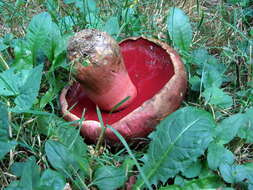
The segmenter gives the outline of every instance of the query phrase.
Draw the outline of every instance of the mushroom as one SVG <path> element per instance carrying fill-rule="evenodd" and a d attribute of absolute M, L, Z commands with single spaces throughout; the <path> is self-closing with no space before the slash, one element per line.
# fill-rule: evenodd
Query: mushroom
<path fill-rule="evenodd" d="M 183 100 L 187 86 L 187 79 L 184 66 L 178 54 L 168 45 L 158 40 L 144 37 L 136 37 L 128 38 L 117 44 L 115 40 L 107 34 L 93 29 L 86 29 L 77 33 L 70 39 L 68 47 L 68 58 L 73 64 L 73 73 L 76 80 L 72 85 L 64 88 L 60 96 L 60 102 L 63 115 L 66 120 L 71 121 L 79 120 L 84 116 L 82 123 L 81 132 L 84 137 L 88 140 L 95 143 L 100 135 L 101 128 L 96 111 L 96 104 L 102 111 L 102 116 L 104 123 L 109 124 L 120 133 L 128 141 L 146 137 L 149 133 L 153 131 L 158 123 L 165 117 L 176 110 L 180 105 Z M 105 133 L 105 138 L 110 144 L 120 141 L 108 127 Z"/>

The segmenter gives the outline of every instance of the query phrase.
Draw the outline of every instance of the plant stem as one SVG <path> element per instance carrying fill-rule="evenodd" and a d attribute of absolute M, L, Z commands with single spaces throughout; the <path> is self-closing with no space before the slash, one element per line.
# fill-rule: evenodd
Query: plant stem
<path fill-rule="evenodd" d="M 7 69 L 8 71 L 9 67 L 7 63 L 4 59 L 1 53 L 0 52 L 0 57 L 1 61 L 0 62 L 2 66 L 6 71 Z"/>

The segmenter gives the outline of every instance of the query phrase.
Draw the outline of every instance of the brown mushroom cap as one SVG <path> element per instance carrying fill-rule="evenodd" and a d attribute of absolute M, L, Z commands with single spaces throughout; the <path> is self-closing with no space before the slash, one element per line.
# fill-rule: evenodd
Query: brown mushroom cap
<path fill-rule="evenodd" d="M 169 46 L 161 41 L 144 37 L 137 37 L 135 38 L 129 38 L 121 42 L 120 45 L 124 60 L 131 79 L 136 86 L 138 91 L 138 80 L 142 80 L 135 76 L 131 76 L 131 72 L 137 74 L 134 69 L 129 67 L 133 64 L 148 64 L 149 69 L 152 65 L 156 68 L 158 64 L 162 64 L 162 68 L 158 68 L 158 76 L 164 77 L 167 79 L 161 83 L 154 83 L 154 88 L 158 88 L 158 91 L 149 98 L 142 102 L 138 100 L 123 111 L 111 114 L 105 113 L 102 114 L 105 123 L 108 123 L 115 129 L 128 141 L 134 140 L 137 138 L 141 138 L 145 137 L 154 130 L 155 126 L 165 117 L 176 110 L 181 105 L 187 88 L 187 78 L 184 66 L 178 54 Z M 88 114 L 93 109 L 93 116 L 95 113 L 95 106 L 92 102 L 87 100 L 88 99 L 80 84 L 76 83 L 71 86 L 65 87 L 60 96 L 60 101 L 62 108 L 62 112 L 66 120 L 71 121 L 79 120 L 83 112 L 85 119 L 82 123 L 81 134 L 90 141 L 96 142 L 101 131 L 100 124 L 97 119 L 91 118 L 94 117 Z M 109 143 L 120 142 L 114 134 L 108 127 L 106 130 L 105 138 Z M 153 74 L 151 73 L 147 73 L 147 78 Z M 140 54 L 135 55 L 135 52 L 144 52 Z M 147 89 L 150 87 L 146 85 L 146 87 L 142 87 Z M 75 105 L 73 109 L 69 111 L 73 105 Z M 138 92 L 139 97 L 142 92 Z M 112 120 L 110 122 L 110 116 L 112 116 Z M 135 62 L 140 61 L 144 63 Z M 150 83 L 155 79 L 154 77 Z"/>
<path fill-rule="evenodd" d="M 69 40 L 68 47 L 68 59 L 72 62 L 73 66 L 72 73 L 75 78 L 83 87 L 87 96 L 103 110 L 110 111 L 113 109 L 116 111 L 127 107 L 135 98 L 137 94 L 136 88 L 130 79 L 124 63 L 118 43 L 110 36 L 106 32 L 102 32 L 94 29 L 84 29 L 77 33 Z M 118 104 L 124 100 L 125 101 L 117 107 Z"/>

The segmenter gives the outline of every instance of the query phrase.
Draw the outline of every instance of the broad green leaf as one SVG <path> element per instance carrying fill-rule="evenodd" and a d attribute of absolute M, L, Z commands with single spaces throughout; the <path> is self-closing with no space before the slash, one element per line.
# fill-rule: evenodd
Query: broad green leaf
<path fill-rule="evenodd" d="M 19 85 L 18 81 L 20 81 L 20 78 L 17 73 L 16 75 L 14 72 L 14 68 L 13 70 L 12 68 L 0 73 L 0 95 L 5 96 L 13 96 L 18 95 L 18 91 Z"/>
<path fill-rule="evenodd" d="M 7 153 L 17 145 L 17 142 L 13 140 L 12 141 L 10 140 L 0 140 L 0 160 L 2 160 Z"/>
<path fill-rule="evenodd" d="M 189 81 L 189 82 L 191 86 L 191 90 L 196 91 L 200 91 L 201 89 L 200 90 L 201 84 L 201 80 L 198 76 L 194 76 L 190 78 Z"/>
<path fill-rule="evenodd" d="M 212 65 L 205 65 L 204 69 L 205 69 L 203 73 L 202 74 L 202 78 L 204 86 L 206 89 L 214 87 L 220 87 L 222 85 L 223 79 L 223 73 L 220 73 L 222 72 L 216 70 Z"/>
<path fill-rule="evenodd" d="M 226 69 L 225 65 L 217 62 L 219 61 L 213 56 L 209 55 L 209 54 L 206 49 L 202 48 L 200 48 L 198 49 L 193 51 L 192 56 L 192 62 L 198 67 L 197 72 L 201 78 L 202 83 L 205 88 L 210 88 L 214 86 L 219 88 L 224 80 L 224 73 Z"/>
<path fill-rule="evenodd" d="M 226 70 L 226 66 L 223 64 L 218 62 L 218 61 L 214 56 L 210 55 L 206 49 L 204 48 L 200 48 L 195 50 L 192 52 L 192 62 L 202 70 L 204 68 L 202 67 L 207 67 L 206 70 L 211 72 L 211 71 L 215 70 L 216 71 L 222 75 Z M 202 72 L 201 70 L 200 74 Z"/>
<path fill-rule="evenodd" d="M 18 111 L 28 109 L 30 109 L 34 102 L 38 94 L 39 89 L 41 80 L 42 74 L 43 65 L 42 64 L 32 69 L 26 70 L 16 71 L 12 68 L 0 73 L 0 95 L 7 96 L 16 96 L 15 100 L 14 101 L 16 105 L 16 107 L 12 108 L 12 111 Z"/>
<path fill-rule="evenodd" d="M 114 37 L 116 37 L 119 31 L 120 26 L 119 28 L 118 18 L 114 16 L 113 16 L 109 18 L 105 24 L 103 28 L 103 32 L 104 31 L 113 36 Z"/>
<path fill-rule="evenodd" d="M 217 126 L 215 130 L 215 138 L 218 143 L 225 144 L 230 142 L 237 134 L 240 127 L 244 126 L 246 121 L 245 119 L 245 115 L 240 113 L 231 116 L 221 121 Z"/>
<path fill-rule="evenodd" d="M 247 110 L 244 115 L 245 119 L 245 123 L 240 125 L 240 128 L 238 132 L 238 136 L 244 139 L 249 143 L 253 143 L 253 116 L 252 118 L 253 114 L 253 108 L 251 108 Z"/>
<path fill-rule="evenodd" d="M 76 175 L 80 169 L 85 174 L 87 174 L 89 169 L 88 163 L 86 159 L 83 155 L 78 152 L 74 152 L 71 148 L 73 146 L 69 145 L 69 147 L 68 147 L 56 141 L 48 140 L 45 145 L 45 149 L 46 155 L 51 165 L 56 169 L 62 172 L 65 176 L 70 176 L 74 174 Z"/>
<path fill-rule="evenodd" d="M 125 182 L 127 179 L 127 177 L 123 168 L 118 168 L 111 166 L 104 166 L 99 168 L 95 171 L 94 178 L 92 184 L 97 185 L 99 189 L 108 190 L 112 190 L 117 189 L 122 186 L 123 186 Z"/>
<path fill-rule="evenodd" d="M 65 126 L 58 126 L 58 130 L 56 130 L 56 134 L 59 139 L 60 142 L 64 144 L 64 145 L 69 147 L 74 153 L 79 155 L 82 156 L 86 156 L 87 154 L 87 146 L 84 142 L 84 140 L 80 135 L 80 130 L 74 128 L 70 128 L 73 127 L 69 124 Z"/>
<path fill-rule="evenodd" d="M 164 187 L 158 189 L 160 190 L 191 190 L 204 189 L 213 190 L 218 189 L 224 186 L 224 185 L 221 180 L 218 176 L 208 176 L 208 177 L 197 179 L 191 180 L 187 182 L 186 182 L 184 186 L 175 185 L 171 185 Z"/>
<path fill-rule="evenodd" d="M 60 143 L 56 141 L 48 140 L 45 145 L 45 150 L 47 158 L 52 166 L 56 169 L 59 170 L 64 171 L 64 173 L 72 171 L 71 170 L 71 168 L 75 168 L 77 171 L 78 165 L 78 163 L 77 163 L 73 154 L 71 154 L 67 147 Z"/>
<path fill-rule="evenodd" d="M 202 167 L 201 171 L 199 175 L 199 178 L 204 178 L 216 175 L 216 173 L 215 173 L 211 170 L 210 169 L 208 166 L 208 164 L 206 160 L 206 158 L 204 162 L 202 162 Z"/>
<path fill-rule="evenodd" d="M 225 163 L 226 164 L 221 164 L 219 168 L 222 178 L 228 183 L 237 183 L 242 181 L 247 178 L 247 169 L 242 165 L 235 165 L 237 164 L 232 165 Z"/>
<path fill-rule="evenodd" d="M 222 108 L 227 108 L 233 105 L 233 102 L 232 97 L 227 94 L 221 89 L 215 86 L 208 88 L 203 92 L 203 95 L 205 99 L 206 103 L 212 104 Z"/>
<path fill-rule="evenodd" d="M 8 44 L 7 46 L 4 42 L 4 39 L 2 38 L 0 38 L 0 51 L 2 51 L 8 48 Z"/>
<path fill-rule="evenodd" d="M 3 189 L 6 190 L 25 190 L 25 188 L 21 187 L 20 187 L 18 183 L 20 182 L 18 181 L 14 181 L 16 180 L 12 181 L 6 188 Z"/>
<path fill-rule="evenodd" d="M 22 110 L 26 110 L 30 109 L 36 99 L 37 96 L 40 88 L 40 86 L 42 75 L 43 65 L 41 64 L 30 71 L 29 76 L 28 74 L 27 79 L 23 86 L 19 88 L 19 94 L 15 99 L 14 101 L 16 105 L 13 109 L 14 110 L 18 111 Z"/>
<path fill-rule="evenodd" d="M 8 112 L 7 107 L 4 103 L 0 102 L 0 141 L 3 140 L 7 140 L 9 137 L 9 125 Z"/>
<path fill-rule="evenodd" d="M 38 165 L 36 164 L 35 159 L 34 157 L 30 157 L 27 161 L 23 162 L 17 162 L 13 164 L 11 168 L 11 172 L 18 177 L 20 177 L 20 180 L 16 181 L 8 186 L 5 190 L 14 190 L 18 189 L 23 190 L 44 190 L 48 189 L 53 190 L 58 190 L 63 189 L 66 183 L 64 178 L 61 174 L 49 169 L 45 170 L 42 174 L 42 176 L 40 176 L 40 169 Z"/>
<path fill-rule="evenodd" d="M 44 96 L 41 97 L 40 102 L 40 108 L 42 109 L 51 101 L 52 101 L 55 95 L 55 92 L 53 87 L 50 87 L 46 93 L 45 92 Z"/>
<path fill-rule="evenodd" d="M 62 36 L 58 27 L 55 23 L 52 22 L 50 26 L 50 28 L 48 28 L 49 32 L 49 33 L 45 41 L 47 48 L 44 49 L 44 51 L 46 54 L 49 60 L 49 61 L 53 62 L 62 52 L 66 50 L 66 42 L 67 38 L 62 37 Z"/>
<path fill-rule="evenodd" d="M 186 177 L 187 178 L 193 178 L 199 176 L 200 173 L 202 168 L 202 164 L 200 160 L 195 161 L 197 162 L 192 163 L 189 167 L 185 169 L 186 170 L 182 172 L 182 175 Z"/>
<path fill-rule="evenodd" d="M 12 165 L 10 169 L 11 173 L 18 177 L 21 177 L 23 173 L 23 172 L 27 166 L 27 162 L 32 158 L 29 159 L 25 162 L 16 162 Z"/>
<path fill-rule="evenodd" d="M 221 144 L 211 143 L 208 148 L 208 152 L 207 157 L 208 165 L 210 169 L 215 170 L 223 163 L 233 164 L 233 163 L 235 159 L 233 153 L 227 149 L 222 145 Z"/>
<path fill-rule="evenodd" d="M 63 176 L 59 173 L 50 169 L 48 169 L 44 171 L 40 179 L 40 187 L 46 190 L 46 189 L 55 190 L 63 190 L 65 186 L 66 182 Z"/>
<path fill-rule="evenodd" d="M 55 135 L 55 131 L 58 126 L 58 123 L 56 122 L 57 120 L 58 122 L 57 117 L 53 114 L 51 115 L 39 115 L 36 121 L 37 123 L 37 127 L 39 135 L 40 134 L 42 134 L 49 137 Z M 54 119 L 55 117 L 56 117 L 56 119 Z"/>
<path fill-rule="evenodd" d="M 2 43 L 3 45 L 8 47 L 12 47 L 14 40 L 15 42 L 14 38 L 15 38 L 13 34 L 11 33 L 6 33 L 3 38 L 0 38 L 0 51 L 2 51 L 1 48 Z"/>
<path fill-rule="evenodd" d="M 206 64 L 210 55 L 209 54 L 205 48 L 201 48 L 194 50 L 192 53 L 192 59 L 193 63 L 201 67 L 205 64 Z"/>
<path fill-rule="evenodd" d="M 12 140 L 9 139 L 9 131 L 8 133 L 9 126 L 8 113 L 6 105 L 1 102 L 0 103 L 0 160 L 2 160 L 7 153 L 17 145 L 16 141 Z"/>
<path fill-rule="evenodd" d="M 33 17 L 28 27 L 28 30 L 26 36 L 29 46 L 30 51 L 31 49 L 33 60 L 33 64 L 40 63 L 44 59 L 43 56 L 47 56 L 49 60 L 49 61 L 53 62 L 62 52 L 66 50 L 66 38 L 63 38 L 57 25 L 52 21 L 51 16 L 47 12 L 43 12 Z"/>
<path fill-rule="evenodd" d="M 37 121 L 38 123 L 38 128 L 40 133 L 49 136 L 57 137 L 60 143 L 61 143 L 66 146 L 68 146 L 71 150 L 72 151 L 77 153 L 82 156 L 86 156 L 87 152 L 87 146 L 84 142 L 84 138 L 80 136 L 80 131 L 79 129 L 72 126 L 70 126 L 72 125 L 61 118 L 60 118 L 55 115 L 51 115 L 43 116 L 39 116 Z"/>
<path fill-rule="evenodd" d="M 143 170 L 149 180 L 152 184 L 156 184 L 160 181 L 165 182 L 168 178 L 173 177 L 181 171 L 182 172 L 184 171 L 195 162 L 199 156 L 203 154 L 208 145 L 212 140 L 212 132 L 214 129 L 215 124 L 211 114 L 202 110 L 192 107 L 186 107 L 175 112 L 167 117 L 157 126 L 157 130 L 150 135 L 150 137 L 152 140 L 149 146 L 148 152 L 144 156 L 142 160 L 144 163 Z M 140 177 L 136 184 L 136 188 L 140 188 L 144 185 L 144 181 Z"/>
<path fill-rule="evenodd" d="M 189 18 L 188 17 L 181 9 L 174 7 L 169 10 L 169 14 L 167 24 L 168 30 L 170 37 L 175 45 L 182 50 L 187 51 L 188 51 L 191 44 L 192 38 L 192 30 Z"/>
<path fill-rule="evenodd" d="M 50 14 L 44 12 L 34 16 L 29 24 L 26 36 L 26 38 L 29 44 L 29 47 L 32 53 L 33 60 L 33 64 L 36 64 L 37 61 L 36 60 L 39 53 L 43 52 L 43 49 L 48 48 L 47 44 L 45 44 L 47 37 L 48 37 L 52 22 Z"/>
<path fill-rule="evenodd" d="M 42 110 L 48 104 L 52 105 L 52 101 L 55 99 L 57 99 L 59 95 L 61 90 L 63 89 L 66 84 L 63 83 L 65 82 L 62 82 L 61 76 L 55 76 L 54 72 L 58 66 L 59 67 L 65 60 L 60 60 L 56 59 L 55 61 L 54 59 L 54 64 L 50 67 L 50 71 L 45 73 L 45 79 L 47 82 L 47 86 L 50 88 L 46 92 L 40 99 L 39 105 Z M 63 57 L 62 53 L 61 55 L 56 58 L 58 58 Z M 62 62 L 60 61 L 64 61 Z M 59 63 L 60 65 L 58 65 Z"/>
<path fill-rule="evenodd" d="M 253 163 L 251 162 L 252 163 L 247 163 L 243 165 L 245 168 L 247 174 L 247 178 L 246 176 L 247 179 L 247 182 L 253 186 Z"/>
<path fill-rule="evenodd" d="M 18 176 L 20 176 L 20 180 L 13 184 L 9 187 L 6 188 L 6 190 L 17 190 L 15 189 L 22 190 L 34 190 L 39 188 L 40 178 L 40 169 L 38 165 L 37 165 L 34 157 L 30 157 L 24 162 L 22 162 L 18 163 L 18 167 L 15 167 L 15 162 L 13 167 L 16 168 L 11 170 L 15 172 L 14 174 Z"/>
<path fill-rule="evenodd" d="M 182 177 L 183 176 L 177 175 L 174 180 L 174 185 L 176 185 L 181 186 L 181 187 L 185 185 L 186 184 L 184 183 L 188 181 Z"/>
<path fill-rule="evenodd" d="M 23 69 L 29 69 L 33 68 L 33 58 L 32 54 L 31 49 L 29 46 L 29 43 L 25 40 L 21 39 L 17 39 L 19 40 L 16 40 L 16 45 L 15 43 L 14 49 L 15 59 L 13 61 L 12 67 L 15 67 L 15 69 L 19 70 L 19 71 Z"/>

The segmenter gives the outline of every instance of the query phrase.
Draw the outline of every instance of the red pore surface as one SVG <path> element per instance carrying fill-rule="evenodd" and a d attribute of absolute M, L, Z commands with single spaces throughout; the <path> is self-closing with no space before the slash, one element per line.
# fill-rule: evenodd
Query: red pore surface
<path fill-rule="evenodd" d="M 112 124 L 116 122 L 124 117 L 140 106 L 147 100 L 151 98 L 158 93 L 161 88 L 165 85 L 174 74 L 174 69 L 169 56 L 164 49 L 152 42 L 146 40 L 142 38 L 135 40 L 131 40 L 131 39 L 123 41 L 120 45 L 121 50 L 126 68 L 131 79 L 136 87 L 138 92 L 137 96 L 131 105 L 126 108 L 125 109 L 111 114 L 107 112 L 102 112 L 102 116 L 103 120 L 106 124 Z M 86 120 L 94 120 L 98 121 L 95 104 L 87 97 L 79 84 L 74 84 L 70 89 L 66 97 L 71 113 L 81 118 L 85 108 L 85 112 L 84 116 Z"/>

